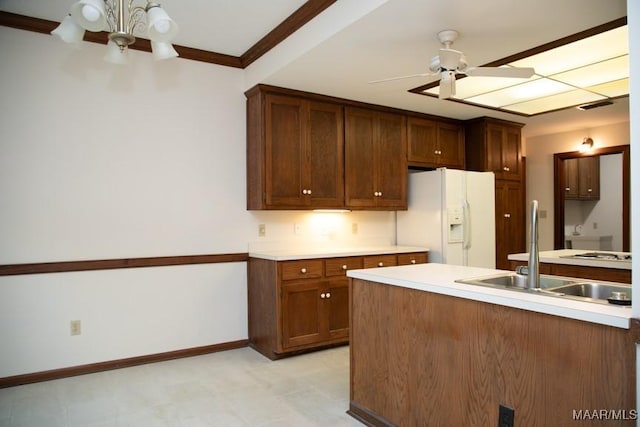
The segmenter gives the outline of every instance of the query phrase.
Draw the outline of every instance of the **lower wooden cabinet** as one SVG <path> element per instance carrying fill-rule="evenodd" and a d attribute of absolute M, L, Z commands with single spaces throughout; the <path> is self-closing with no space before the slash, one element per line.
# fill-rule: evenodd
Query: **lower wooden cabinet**
<path fill-rule="evenodd" d="M 372 268 L 385 266 L 406 265 L 428 262 L 428 252 L 408 253 L 281 261 L 258 258 L 248 258 L 248 301 L 249 345 L 271 359 L 277 359 L 284 356 L 334 345 L 345 344 L 349 342 L 349 282 L 345 272 L 351 269 Z"/>

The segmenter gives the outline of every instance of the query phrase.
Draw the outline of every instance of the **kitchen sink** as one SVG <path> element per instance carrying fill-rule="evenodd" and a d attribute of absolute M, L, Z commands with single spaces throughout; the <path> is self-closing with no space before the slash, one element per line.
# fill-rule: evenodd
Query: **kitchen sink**
<path fill-rule="evenodd" d="M 587 282 L 582 279 L 574 279 L 556 276 L 540 275 L 540 288 L 533 290 L 528 290 L 526 281 L 528 276 L 512 272 L 502 274 L 454 280 L 458 283 L 492 287 L 520 291 L 529 291 L 556 297 L 566 297 L 591 302 L 631 305 L 631 285 L 612 283 Z"/>
<path fill-rule="evenodd" d="M 609 299 L 620 300 L 631 299 L 631 286 L 618 284 L 614 285 L 610 284 L 595 283 L 589 282 L 579 282 L 553 288 L 554 292 L 562 293 L 569 296 L 574 296 L 605 300 Z"/>
<path fill-rule="evenodd" d="M 519 288 L 523 289 L 527 287 L 527 276 L 525 275 L 514 273 L 507 273 L 505 274 L 472 278 L 456 280 L 456 282 L 460 283 L 503 288 Z M 548 289 L 567 285 L 575 283 L 577 281 L 554 276 L 540 275 L 540 289 Z"/>

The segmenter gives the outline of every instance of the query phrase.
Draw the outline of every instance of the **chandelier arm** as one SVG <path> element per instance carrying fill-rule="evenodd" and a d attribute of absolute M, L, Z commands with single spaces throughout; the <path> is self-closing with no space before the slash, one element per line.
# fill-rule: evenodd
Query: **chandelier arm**
<path fill-rule="evenodd" d="M 131 8 L 133 0 L 129 0 L 129 20 L 127 29 L 129 33 L 133 35 L 136 28 L 140 25 L 144 25 L 145 23 L 146 11 L 144 7 L 138 6 Z"/>
<path fill-rule="evenodd" d="M 108 29 L 110 33 L 111 32 L 115 31 L 117 27 L 117 23 L 116 8 L 115 0 L 110 1 L 104 0 L 106 12 L 106 20 L 109 27 Z"/>

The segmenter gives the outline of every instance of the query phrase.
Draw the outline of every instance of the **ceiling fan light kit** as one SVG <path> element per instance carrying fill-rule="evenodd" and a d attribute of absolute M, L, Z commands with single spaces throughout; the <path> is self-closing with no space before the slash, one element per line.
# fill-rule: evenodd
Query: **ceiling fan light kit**
<path fill-rule="evenodd" d="M 179 56 L 170 43 L 177 34 L 178 26 L 162 8 L 160 4 L 147 0 L 145 6 L 134 6 L 134 0 L 129 0 L 126 7 L 124 0 L 80 0 L 71 6 L 69 14 L 51 34 L 58 36 L 67 43 L 76 43 L 83 40 L 85 30 L 94 32 L 109 31 L 107 48 L 107 52 L 104 57 L 105 61 L 117 64 L 126 64 L 128 60 L 128 47 L 136 41 L 136 34 L 147 37 L 151 40 L 152 51 L 154 59 L 166 59 Z"/>

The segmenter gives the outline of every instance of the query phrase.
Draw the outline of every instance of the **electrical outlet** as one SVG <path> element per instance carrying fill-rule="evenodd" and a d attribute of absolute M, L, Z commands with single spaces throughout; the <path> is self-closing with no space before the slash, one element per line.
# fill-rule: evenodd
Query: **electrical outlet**
<path fill-rule="evenodd" d="M 514 427 L 514 423 L 515 413 L 514 409 L 501 404 L 499 407 L 499 414 L 498 427 Z"/>
<path fill-rule="evenodd" d="M 72 336 L 81 334 L 81 320 L 71 320 L 70 323 L 70 333 Z"/>
<path fill-rule="evenodd" d="M 352 234 L 357 234 L 358 232 L 358 223 L 352 223 Z"/>
<path fill-rule="evenodd" d="M 258 231 L 258 236 L 261 237 L 265 237 L 266 235 L 266 225 L 264 224 L 259 224 Z"/>

